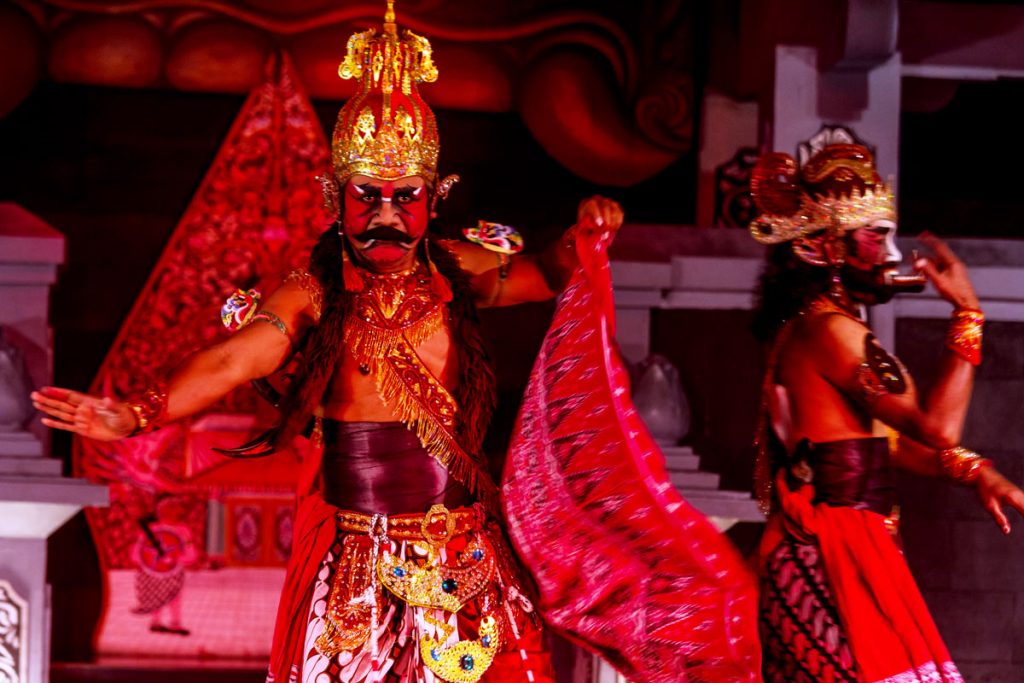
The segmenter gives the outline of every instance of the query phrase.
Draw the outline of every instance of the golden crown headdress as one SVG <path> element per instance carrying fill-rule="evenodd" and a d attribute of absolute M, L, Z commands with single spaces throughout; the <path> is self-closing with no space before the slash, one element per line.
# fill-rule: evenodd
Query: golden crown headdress
<path fill-rule="evenodd" d="M 753 237 L 763 244 L 775 244 L 796 239 L 823 230 L 846 232 L 883 220 L 896 222 L 895 198 L 890 186 L 882 181 L 876 170 L 872 153 L 865 145 L 858 143 L 848 130 L 841 128 L 828 128 L 800 148 L 801 165 L 787 153 L 769 153 L 760 157 L 751 175 L 751 193 L 760 214 L 749 226 Z"/>
<path fill-rule="evenodd" d="M 434 114 L 419 94 L 418 83 L 436 81 L 439 74 L 432 60 L 432 50 L 428 40 L 407 30 L 400 38 L 395 22 L 394 0 L 388 0 L 382 32 L 372 29 L 352 35 L 348 40 L 346 56 L 338 69 L 342 79 L 358 79 L 359 91 L 340 109 L 332 140 L 332 159 L 335 176 L 340 185 L 356 174 L 387 180 L 419 175 L 429 183 L 435 182 L 439 146 L 439 138 Z"/>

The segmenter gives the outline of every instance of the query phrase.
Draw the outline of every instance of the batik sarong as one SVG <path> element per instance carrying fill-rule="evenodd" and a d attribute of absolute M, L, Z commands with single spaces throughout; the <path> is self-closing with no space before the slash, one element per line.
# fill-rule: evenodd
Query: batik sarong
<path fill-rule="evenodd" d="M 762 588 L 760 617 L 765 680 L 769 683 L 854 683 L 962 683 L 962 677 L 950 657 L 916 585 L 897 541 L 897 518 L 892 512 L 892 477 L 885 437 L 802 445 L 787 466 L 778 470 L 775 482 L 777 509 L 769 521 L 761 546 Z M 794 479 L 792 472 L 801 470 L 807 483 Z"/>

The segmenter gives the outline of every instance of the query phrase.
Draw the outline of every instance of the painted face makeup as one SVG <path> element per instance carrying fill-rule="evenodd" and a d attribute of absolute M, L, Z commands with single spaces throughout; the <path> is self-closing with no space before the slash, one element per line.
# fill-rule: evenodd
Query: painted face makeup
<path fill-rule="evenodd" d="M 843 276 L 844 282 L 856 298 L 872 304 L 888 302 L 898 292 L 921 292 L 926 280 L 921 274 L 899 275 L 897 269 L 902 260 L 902 255 L 896 243 L 897 226 L 893 221 L 881 220 L 849 233 L 848 249 Z"/>
<path fill-rule="evenodd" d="M 342 222 L 350 245 L 361 264 L 373 270 L 388 272 L 409 267 L 414 256 L 415 249 L 427 231 L 429 215 L 428 193 L 423 178 L 415 176 L 392 181 L 387 181 L 356 175 L 346 183 L 343 200 Z"/>
<path fill-rule="evenodd" d="M 870 269 L 890 264 L 894 266 L 902 261 L 902 255 L 896 243 L 896 236 L 897 226 L 893 221 L 882 220 L 854 231 L 851 236 L 849 259 L 852 266 L 866 269 Z"/>

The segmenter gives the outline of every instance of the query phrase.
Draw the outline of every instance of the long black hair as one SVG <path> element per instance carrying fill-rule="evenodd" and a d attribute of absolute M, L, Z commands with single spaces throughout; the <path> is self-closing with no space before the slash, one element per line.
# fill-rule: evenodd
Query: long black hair
<path fill-rule="evenodd" d="M 798 314 L 801 308 L 814 298 L 828 291 L 831 277 L 829 269 L 808 263 L 797 256 L 790 242 L 786 242 L 770 247 L 757 292 L 757 303 L 751 328 L 755 336 L 762 342 L 770 341 L 787 320 Z"/>

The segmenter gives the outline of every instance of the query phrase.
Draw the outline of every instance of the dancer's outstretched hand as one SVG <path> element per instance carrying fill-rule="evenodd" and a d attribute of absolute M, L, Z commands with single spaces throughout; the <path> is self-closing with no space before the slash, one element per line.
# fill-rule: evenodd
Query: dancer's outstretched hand
<path fill-rule="evenodd" d="M 1004 534 L 1010 534 L 1010 525 L 1008 519 L 1003 509 L 1004 504 L 1016 510 L 1024 516 L 1024 492 L 998 472 L 993 466 L 982 467 L 975 482 L 975 487 L 982 505 L 991 515 Z"/>
<path fill-rule="evenodd" d="M 72 432 L 88 438 L 104 441 L 110 441 L 126 437 L 136 428 L 136 419 L 126 403 L 109 398 L 101 398 L 66 389 L 54 387 L 44 387 L 37 391 L 31 393 L 31 399 L 35 408 L 45 414 L 42 421 L 45 426 Z"/>

